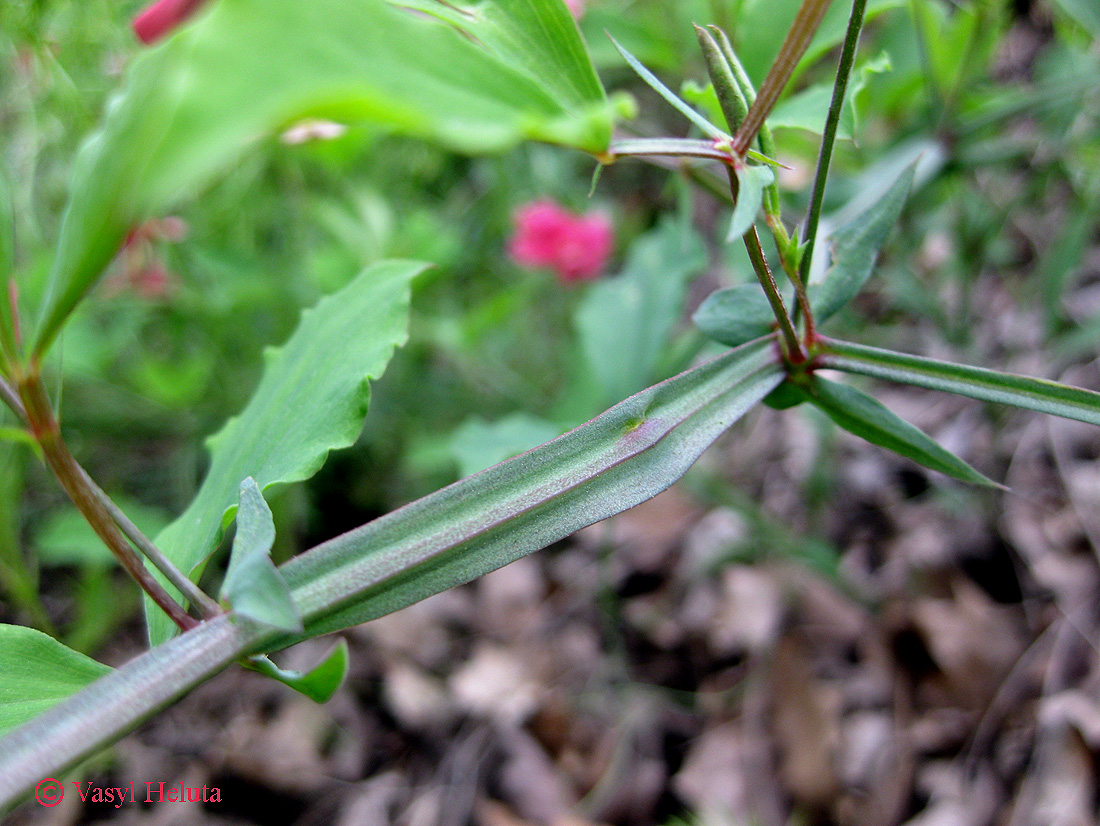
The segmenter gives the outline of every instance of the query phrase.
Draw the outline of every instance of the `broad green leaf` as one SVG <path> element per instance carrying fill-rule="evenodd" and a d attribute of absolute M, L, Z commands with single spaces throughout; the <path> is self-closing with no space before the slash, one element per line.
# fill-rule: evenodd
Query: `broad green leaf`
<path fill-rule="evenodd" d="M 723 344 L 734 347 L 766 334 L 775 326 L 776 320 L 770 305 L 758 284 L 744 284 L 714 292 L 704 300 L 692 317 L 693 322 L 707 336 Z"/>
<path fill-rule="evenodd" d="M 236 529 L 228 569 L 219 595 L 237 614 L 271 627 L 287 631 L 302 630 L 301 620 L 291 598 L 288 586 L 269 557 L 275 538 L 275 527 L 271 511 L 254 479 L 248 476 L 240 485 L 239 504 L 236 514 Z"/>
<path fill-rule="evenodd" d="M 916 167 L 915 163 L 909 165 L 878 201 L 831 236 L 832 265 L 819 283 L 809 284 L 808 291 L 816 320 L 820 323 L 833 315 L 859 293 L 872 271 L 880 249 L 900 216 L 913 181 Z"/>
<path fill-rule="evenodd" d="M 39 354 L 52 342 L 67 315 L 100 275 L 132 226 L 193 194 L 250 147 L 305 117 L 371 124 L 401 134 L 430 139 L 462 152 L 501 151 L 524 139 L 546 140 L 598 153 L 605 150 L 610 139 L 611 109 L 589 86 L 562 101 L 535 76 L 530 73 L 530 61 L 514 64 L 516 48 L 496 55 L 445 24 L 378 0 L 236 0 L 210 3 L 197 20 L 132 63 L 124 89 L 109 108 L 103 129 L 86 144 L 76 160 L 71 193 L 34 349 Z M 506 10 L 493 16 L 500 39 L 537 20 L 546 25 L 528 38 L 538 38 L 550 26 L 559 48 L 573 54 L 581 47 L 575 27 L 568 31 L 548 9 L 529 10 L 511 27 L 503 26 Z"/>
<path fill-rule="evenodd" d="M 528 73 L 561 104 L 578 112 L 584 112 L 605 101 L 605 95 L 573 18 L 562 0 L 388 0 L 395 5 L 419 10 L 445 20 L 469 35 L 506 63 Z"/>
<path fill-rule="evenodd" d="M 741 238 L 752 226 L 763 202 L 763 191 L 776 179 L 771 167 L 742 164 L 735 169 L 738 186 L 737 198 L 726 238 L 727 243 L 731 243 Z"/>
<path fill-rule="evenodd" d="M 446 488 L 306 552 L 281 567 L 310 636 L 358 624 L 474 578 L 654 496 L 681 476 L 712 441 L 782 381 L 783 372 L 772 336 L 745 345 L 631 397 L 570 433 Z M 287 636 L 268 642 L 268 650 L 290 644 L 299 638 Z"/>
<path fill-rule="evenodd" d="M 946 392 L 1077 420 L 1100 426 L 1100 393 L 1047 380 L 1003 373 L 986 369 L 956 364 L 845 342 L 828 339 L 822 341 L 817 361 L 820 366 Z"/>
<path fill-rule="evenodd" d="M 668 338 L 682 311 L 687 281 L 706 266 L 706 254 L 701 240 L 695 233 L 667 220 L 636 241 L 632 246 L 622 273 L 591 285 L 579 304 L 574 319 L 586 363 L 603 389 L 603 403 L 608 404 L 637 392 L 659 377 L 655 376 L 660 358 L 666 351 Z"/>
<path fill-rule="evenodd" d="M 458 463 L 460 476 L 469 476 L 497 463 L 559 436 L 564 430 L 553 422 L 523 413 L 514 413 L 489 423 L 479 418 L 470 418 L 457 428 L 451 438 L 450 449 Z"/>
<path fill-rule="evenodd" d="M 44 633 L 22 626 L 0 624 L 0 704 L 0 734 L 23 723 L 111 671 L 109 667 L 69 648 Z"/>
<path fill-rule="evenodd" d="M 810 401 L 829 416 L 837 425 L 871 443 L 899 454 L 931 469 L 963 481 L 983 485 L 1000 487 L 960 458 L 939 445 L 919 429 L 901 419 L 872 397 L 852 387 L 829 381 L 814 375 L 805 390 Z"/>
<path fill-rule="evenodd" d="M 184 572 L 194 572 L 214 549 L 224 527 L 233 519 L 240 480 L 251 475 L 262 489 L 311 477 L 321 466 L 330 450 L 350 446 L 359 435 L 369 402 L 368 378 L 380 377 L 395 348 L 406 340 L 410 280 L 426 266 L 416 262 L 390 261 L 371 266 L 340 291 L 321 300 L 313 309 L 304 312 L 299 327 L 282 349 L 267 351 L 264 376 L 244 411 L 207 442 L 212 458 L 206 478 L 188 509 L 156 538 L 156 543 Z M 157 644 L 175 632 L 167 617 L 147 603 L 150 639 Z"/>
<path fill-rule="evenodd" d="M 346 677 L 349 663 L 347 641 L 341 638 L 330 653 L 317 665 L 308 671 L 303 672 L 279 668 L 266 656 L 251 657 L 247 664 L 259 672 L 280 682 L 319 703 L 327 702 L 336 692 Z"/>

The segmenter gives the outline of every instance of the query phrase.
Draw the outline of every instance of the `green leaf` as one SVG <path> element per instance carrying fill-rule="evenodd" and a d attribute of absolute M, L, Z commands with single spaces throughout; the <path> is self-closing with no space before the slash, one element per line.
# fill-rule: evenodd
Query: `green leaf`
<path fill-rule="evenodd" d="M 395 5 L 419 10 L 445 20 L 473 38 L 507 64 L 521 69 L 531 76 L 560 103 L 576 112 L 584 112 L 605 101 L 606 97 L 572 15 L 561 0 L 431 0 L 389 0 Z"/>
<path fill-rule="evenodd" d="M 193 573 L 215 548 L 224 527 L 233 519 L 240 480 L 251 475 L 262 489 L 311 477 L 322 465 L 329 451 L 351 445 L 359 435 L 369 402 L 368 378 L 380 377 L 396 346 L 405 342 L 411 279 L 426 266 L 417 262 L 390 261 L 371 266 L 340 291 L 321 300 L 315 308 L 304 312 L 299 327 L 282 349 L 267 351 L 265 374 L 244 411 L 207 442 L 212 459 L 206 478 L 188 509 L 156 538 L 156 543 L 184 572 Z M 150 638 L 156 645 L 175 632 L 164 614 L 147 602 Z"/>
<path fill-rule="evenodd" d="M 969 483 L 1000 487 L 961 459 L 939 445 L 917 428 L 901 419 L 872 397 L 852 387 L 829 381 L 814 375 L 805 389 L 810 401 L 829 416 L 837 425 L 877 446 L 890 450 L 931 469 Z"/>
<path fill-rule="evenodd" d="M 124 89 L 109 107 L 104 128 L 82 148 L 75 165 L 72 188 L 34 349 L 39 354 L 52 342 L 68 314 L 102 273 L 132 226 L 197 192 L 249 148 L 307 116 L 369 125 L 434 141 L 461 152 L 503 151 L 524 139 L 547 140 L 600 154 L 610 141 L 611 109 L 590 80 L 558 101 L 554 93 L 574 86 L 561 80 L 548 89 L 542 82 L 565 58 L 533 76 L 530 58 L 516 64 L 519 46 L 548 32 L 556 43 L 543 49 L 575 55 L 581 48 L 577 31 L 562 24 L 563 9 L 528 8 L 519 19 L 505 26 L 509 10 L 520 13 L 520 4 L 511 2 L 492 13 L 494 41 L 504 52 L 496 55 L 442 22 L 374 0 L 236 0 L 208 4 L 197 20 L 132 63 Z M 542 23 L 537 32 L 524 32 L 524 25 Z M 509 50 L 499 45 L 510 36 L 514 42 Z M 569 73 L 579 83 L 579 69 Z"/>
<path fill-rule="evenodd" d="M 739 239 L 751 228 L 762 205 L 764 190 L 776 179 L 771 167 L 742 164 L 736 167 L 738 186 L 737 198 L 726 239 L 727 243 L 731 243 Z"/>
<path fill-rule="evenodd" d="M 220 597 L 239 615 L 280 630 L 295 631 L 302 629 L 301 619 L 293 603 L 288 586 L 269 557 L 275 538 L 275 527 L 271 512 L 255 480 L 249 476 L 240 484 L 239 505 L 236 515 L 236 531 L 227 572 L 221 588 Z"/>
<path fill-rule="evenodd" d="M 805 390 L 790 380 L 786 380 L 777 387 L 762 400 L 764 404 L 776 410 L 786 410 L 797 406 L 807 401 L 809 397 Z"/>
<path fill-rule="evenodd" d="M 669 336 L 682 313 L 687 281 L 706 266 L 706 251 L 698 235 L 672 221 L 665 221 L 633 243 L 622 273 L 591 285 L 579 303 L 574 319 L 585 361 L 603 390 L 602 406 L 624 398 L 640 390 L 656 379 L 660 358 L 665 354 Z"/>
<path fill-rule="evenodd" d="M 1055 5 L 1079 24 L 1095 38 L 1100 38 L 1100 7 L 1092 0 L 1054 0 Z"/>
<path fill-rule="evenodd" d="M 735 347 L 766 334 L 775 326 L 776 320 L 768 300 L 757 284 L 744 284 L 714 292 L 706 298 L 693 315 L 692 320 L 703 333 L 720 343 Z"/>
<path fill-rule="evenodd" d="M 833 91 L 833 81 L 811 86 L 785 99 L 768 115 L 768 125 L 772 128 L 795 128 L 807 130 L 818 135 L 822 134 L 830 105 Z M 863 113 L 862 93 L 873 75 L 890 71 L 891 65 L 888 55 L 884 52 L 875 58 L 864 62 L 854 73 L 854 78 L 848 89 L 837 134 L 840 139 L 851 140 L 857 133 L 859 121 Z"/>
<path fill-rule="evenodd" d="M 817 361 L 820 366 L 961 395 L 985 401 L 994 402 L 1100 425 L 1100 393 L 1047 380 L 1003 373 L 986 369 L 956 364 L 845 342 L 823 339 Z"/>
<path fill-rule="evenodd" d="M 41 448 L 38 442 L 30 432 L 25 429 L 20 427 L 0 426 L 0 441 L 10 442 L 25 445 L 41 459 L 44 457 Z"/>
<path fill-rule="evenodd" d="M 346 677 L 349 663 L 347 641 L 341 638 L 338 643 L 318 665 L 306 672 L 282 669 L 278 667 L 266 656 L 251 657 L 246 663 L 249 667 L 286 685 L 296 691 L 319 703 L 327 702 L 336 692 Z"/>
<path fill-rule="evenodd" d="M 613 38 L 608 35 L 615 47 L 640 78 L 670 104 L 693 123 L 704 133 L 717 140 L 728 141 L 730 136 L 705 118 L 662 83 L 661 81 Z"/>
<path fill-rule="evenodd" d="M 831 235 L 832 265 L 819 283 L 809 284 L 808 291 L 816 319 L 820 323 L 833 315 L 859 293 L 873 270 L 879 251 L 901 214 L 915 175 L 916 165 L 916 161 L 909 165 L 890 187 L 871 207 Z"/>
<path fill-rule="evenodd" d="M 456 429 L 451 438 L 450 449 L 458 463 L 460 476 L 469 476 L 493 465 L 561 435 L 563 429 L 552 422 L 524 413 L 515 413 L 490 422 L 474 417 L 468 419 Z"/>
<path fill-rule="evenodd" d="M 108 667 L 63 645 L 48 635 L 23 626 L 0 624 L 0 674 L 4 675 L 0 683 L 0 734 L 29 720 L 112 670 Z"/>
<path fill-rule="evenodd" d="M 290 586 L 306 626 L 305 636 L 313 636 L 367 621 L 474 578 L 654 496 L 681 476 L 715 438 L 782 381 L 783 372 L 772 336 L 745 345 L 631 397 L 570 433 L 446 488 L 301 554 L 280 568 Z M 286 636 L 269 642 L 267 651 L 290 644 L 301 637 Z"/>

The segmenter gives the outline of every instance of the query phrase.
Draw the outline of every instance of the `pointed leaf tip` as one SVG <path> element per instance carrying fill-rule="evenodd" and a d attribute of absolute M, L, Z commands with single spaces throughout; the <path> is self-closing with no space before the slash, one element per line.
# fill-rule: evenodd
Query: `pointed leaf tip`
<path fill-rule="evenodd" d="M 279 668 L 266 656 L 258 656 L 249 659 L 246 664 L 251 668 L 288 686 L 318 703 L 327 702 L 336 692 L 346 677 L 349 664 L 347 640 L 340 639 L 338 643 L 321 662 L 306 672 L 293 671 Z"/>
<path fill-rule="evenodd" d="M 221 596 L 238 615 L 281 630 L 298 631 L 302 630 L 302 622 L 285 581 L 268 556 L 276 536 L 271 512 L 255 480 L 248 476 L 240 485 L 239 505 L 236 516 L 237 526 L 229 566 L 221 591 Z"/>
<path fill-rule="evenodd" d="M 878 446 L 889 450 L 929 468 L 965 482 L 1004 489 L 1004 486 L 986 477 L 966 462 L 941 446 L 919 429 L 903 420 L 872 397 L 848 385 L 832 382 L 815 375 L 806 388 L 809 400 L 842 428 Z"/>

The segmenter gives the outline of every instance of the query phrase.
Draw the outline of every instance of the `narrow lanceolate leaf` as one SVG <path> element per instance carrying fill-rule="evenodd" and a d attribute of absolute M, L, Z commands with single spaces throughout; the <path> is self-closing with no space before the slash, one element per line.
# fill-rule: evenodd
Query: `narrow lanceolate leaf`
<path fill-rule="evenodd" d="M 305 672 L 283 669 L 278 667 L 266 656 L 251 657 L 247 664 L 255 670 L 280 682 L 319 703 L 327 702 L 336 692 L 346 677 L 349 663 L 347 642 L 342 638 L 327 656 L 317 665 Z"/>
<path fill-rule="evenodd" d="M 1000 487 L 961 459 L 938 444 L 916 427 L 901 419 L 872 397 L 852 387 L 812 376 L 808 386 L 804 388 L 810 401 L 829 416 L 837 425 L 877 446 L 890 450 L 931 469 L 970 483 Z"/>
<path fill-rule="evenodd" d="M 102 130 L 80 151 L 34 350 L 40 354 L 52 342 L 69 312 L 99 277 L 132 226 L 194 193 L 259 142 L 307 116 L 361 124 L 440 142 L 448 148 L 473 153 L 504 150 L 525 139 L 546 140 L 602 154 L 610 139 L 612 112 L 592 81 L 545 86 L 546 73 L 532 73 L 530 60 L 518 60 L 518 47 L 493 52 L 446 24 L 377 0 L 236 0 L 207 4 L 194 20 L 131 64 L 125 87 L 109 108 Z M 525 13 L 512 27 L 502 26 L 508 10 L 495 11 L 496 29 L 533 40 L 549 31 L 561 48 L 575 56 L 582 48 L 575 25 L 567 29 L 560 19 L 566 12 Z M 525 26 L 538 24 L 538 32 L 526 32 Z M 579 82 L 579 68 L 569 72 Z"/>
<path fill-rule="evenodd" d="M 773 336 L 744 346 L 635 395 L 583 426 L 541 447 L 482 472 L 317 547 L 281 567 L 310 637 L 359 623 L 471 579 L 652 497 L 681 476 L 707 445 L 782 381 L 784 373 Z M 0 741 L 0 810 L 46 775 L 93 754 L 198 683 L 244 655 L 274 650 L 302 638 L 273 632 L 255 624 L 235 623 L 230 615 L 216 617 L 150 651 L 73 696 Z"/>
<path fill-rule="evenodd" d="M 1003 404 L 1100 425 L 1100 393 L 1047 380 L 997 372 L 987 369 L 955 364 L 836 340 L 822 340 L 817 362 L 821 366 Z"/>
<path fill-rule="evenodd" d="M 1 734 L 24 723 L 105 674 L 110 673 L 111 669 L 67 647 L 44 633 L 22 626 L 0 624 L 0 727 Z"/>
<path fill-rule="evenodd" d="M 745 284 L 717 291 L 706 298 L 693 315 L 692 321 L 705 335 L 723 344 L 735 347 L 766 334 L 775 326 L 775 317 L 767 299 L 758 284 Z"/>
<path fill-rule="evenodd" d="M 781 381 L 783 372 L 773 336 L 751 343 L 631 397 L 590 422 L 542 446 L 464 480 L 313 549 L 281 567 L 306 625 L 306 635 L 314 635 L 361 623 L 474 578 L 654 496 L 680 477 L 710 443 Z M 271 645 L 287 645 L 298 637 L 284 637 Z"/>
<path fill-rule="evenodd" d="M 275 527 L 271 512 L 254 478 L 248 477 L 240 485 L 239 504 L 236 516 L 236 529 L 228 569 L 219 595 L 237 614 L 264 625 L 286 631 L 298 631 L 302 629 L 301 619 L 293 603 L 288 586 L 270 558 L 270 552 L 275 539 Z"/>
<path fill-rule="evenodd" d="M 188 509 L 156 538 L 156 543 L 181 570 L 189 573 L 198 569 L 215 547 L 224 527 L 234 518 L 240 480 L 251 475 L 261 489 L 308 478 L 321 467 L 329 451 L 351 445 L 360 432 L 369 402 L 368 378 L 380 377 L 394 351 L 406 338 L 410 280 L 426 266 L 417 262 L 393 261 L 373 265 L 338 292 L 321 300 L 315 308 L 304 312 L 298 329 L 281 349 L 267 352 L 264 376 L 245 409 L 208 442 L 212 463 L 200 489 Z M 172 624 L 151 604 L 147 608 L 151 642 L 160 643 L 174 632 Z"/>
<path fill-rule="evenodd" d="M 809 293 L 815 317 L 819 323 L 834 314 L 858 294 L 871 274 L 880 249 L 899 218 L 913 181 L 916 166 L 915 162 L 905 170 L 877 202 L 856 218 L 835 232 L 831 238 L 832 264 L 820 282 L 809 286 Z"/>
<path fill-rule="evenodd" d="M 665 85 L 636 58 L 617 42 L 614 38 L 610 38 L 615 47 L 640 78 L 670 104 L 699 128 L 702 132 L 719 141 L 728 141 L 731 137 L 706 119 Z"/>
<path fill-rule="evenodd" d="M 726 239 L 728 244 L 741 238 L 752 226 L 763 202 L 764 190 L 775 180 L 773 170 L 766 166 L 753 166 L 742 164 L 736 168 L 738 187 L 737 201 L 735 205 Z"/>

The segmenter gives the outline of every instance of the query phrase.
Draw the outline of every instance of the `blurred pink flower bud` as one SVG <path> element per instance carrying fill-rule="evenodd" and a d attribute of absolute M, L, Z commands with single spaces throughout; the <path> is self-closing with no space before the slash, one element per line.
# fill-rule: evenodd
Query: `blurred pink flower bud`
<path fill-rule="evenodd" d="M 595 212 L 580 216 L 572 214 L 553 202 L 544 200 L 531 203 L 519 208 L 514 215 L 515 232 L 509 243 L 509 253 L 513 260 L 522 265 L 547 267 L 555 271 L 562 282 L 595 279 L 603 270 L 612 251 L 614 241 L 611 223 L 605 215 Z"/>
<path fill-rule="evenodd" d="M 132 23 L 135 34 L 144 44 L 149 45 L 162 38 L 186 19 L 206 0 L 155 0 L 138 13 Z"/>
<path fill-rule="evenodd" d="M 580 20 L 584 13 L 585 9 L 585 0 L 564 0 L 566 5 L 569 9 L 575 19 Z"/>

